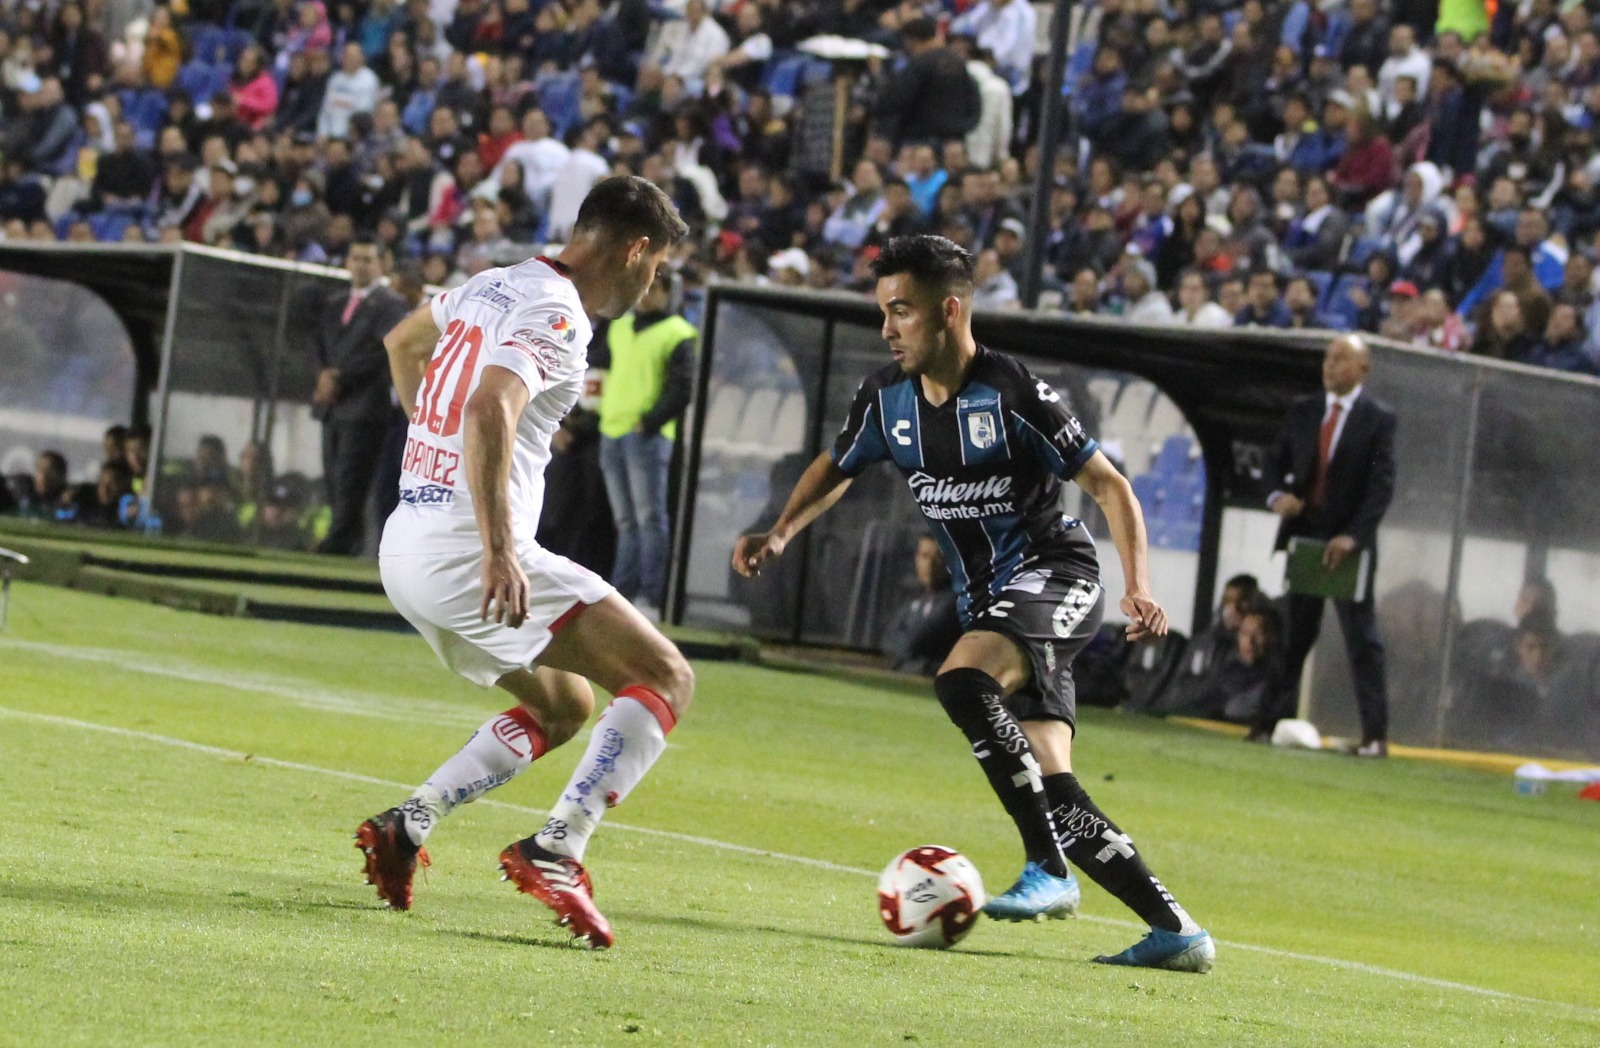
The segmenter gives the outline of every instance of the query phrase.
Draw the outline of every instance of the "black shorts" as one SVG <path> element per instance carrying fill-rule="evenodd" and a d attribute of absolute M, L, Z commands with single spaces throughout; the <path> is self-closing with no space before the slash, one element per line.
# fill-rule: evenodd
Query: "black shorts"
<path fill-rule="evenodd" d="M 1033 670 L 1029 681 L 1006 699 L 1006 708 L 1019 720 L 1059 720 L 1075 726 L 1076 706 L 1072 662 L 1098 630 L 1104 614 L 1104 590 L 1097 580 L 1084 577 L 1081 564 L 1050 557 L 1027 563 L 993 601 L 972 617 L 965 629 L 990 631 L 1009 637 L 1027 657 Z"/>

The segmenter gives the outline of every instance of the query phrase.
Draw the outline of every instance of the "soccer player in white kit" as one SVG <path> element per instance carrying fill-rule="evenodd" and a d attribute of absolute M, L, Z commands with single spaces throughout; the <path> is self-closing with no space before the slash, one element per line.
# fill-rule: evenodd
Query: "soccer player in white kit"
<path fill-rule="evenodd" d="M 379 558 L 385 591 L 448 667 L 481 686 L 499 685 L 517 704 L 488 721 L 404 802 L 362 823 L 355 838 L 365 857 L 367 879 L 392 908 L 409 909 L 417 861 L 430 862 L 422 844 L 443 815 L 504 783 L 580 731 L 595 707 L 590 681 L 616 696 L 595 725 L 586 752 L 542 829 L 505 849 L 499 859 L 506 878 L 553 910 L 579 941 L 594 948 L 613 945 L 611 927 L 595 906 L 582 854 L 605 810 L 624 799 L 666 747 L 666 736 L 692 700 L 693 674 L 683 655 L 601 577 L 535 544 L 552 435 L 583 392 L 592 315 L 618 317 L 636 305 L 671 248 L 688 232 L 667 195 L 645 179 L 625 175 L 600 181 L 582 204 L 569 244 L 558 255 L 484 272 L 409 314 L 385 339 L 397 391 L 412 418 L 403 460 L 400 503 L 385 527 Z"/>

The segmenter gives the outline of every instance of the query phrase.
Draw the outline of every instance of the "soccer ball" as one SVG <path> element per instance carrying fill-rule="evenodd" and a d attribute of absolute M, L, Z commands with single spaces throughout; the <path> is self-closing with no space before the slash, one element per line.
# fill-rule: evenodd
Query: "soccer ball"
<path fill-rule="evenodd" d="M 979 872 L 970 860 L 953 849 L 933 844 L 909 849 L 895 858 L 881 874 L 878 886 L 879 911 L 884 924 L 899 945 L 941 949 L 957 944 L 971 929 L 987 899 Z"/>

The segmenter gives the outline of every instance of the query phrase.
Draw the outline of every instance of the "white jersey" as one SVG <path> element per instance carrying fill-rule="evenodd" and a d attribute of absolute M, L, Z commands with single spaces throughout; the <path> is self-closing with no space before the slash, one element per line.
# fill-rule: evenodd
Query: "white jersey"
<path fill-rule="evenodd" d="M 527 385 L 531 399 L 516 424 L 509 489 L 514 532 L 519 545 L 533 543 L 544 499 L 544 470 L 550 460 L 551 437 L 583 393 L 591 328 L 574 285 L 550 260 L 540 257 L 510 267 L 490 269 L 437 296 L 431 304 L 434 321 L 441 332 L 420 388 L 403 455 L 399 507 L 386 526 L 380 554 L 397 554 L 482 548 L 465 469 L 463 428 L 466 404 L 490 364 L 510 370 Z"/>

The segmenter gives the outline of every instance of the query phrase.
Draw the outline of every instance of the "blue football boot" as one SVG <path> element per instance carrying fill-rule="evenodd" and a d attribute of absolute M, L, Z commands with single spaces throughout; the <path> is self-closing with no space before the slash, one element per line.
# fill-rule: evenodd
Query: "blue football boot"
<path fill-rule="evenodd" d="M 1216 952 L 1212 937 L 1203 929 L 1189 935 L 1153 928 L 1143 939 L 1118 954 L 1097 956 L 1094 962 L 1102 964 L 1154 968 L 1205 974 L 1213 967 Z"/>
<path fill-rule="evenodd" d="M 1016 922 L 1025 920 L 1062 919 L 1075 915 L 1080 901 L 1080 889 L 1077 879 L 1069 872 L 1066 878 L 1055 877 L 1036 863 L 1029 861 L 1016 882 L 1004 893 L 990 899 L 982 911 L 991 918 Z"/>

